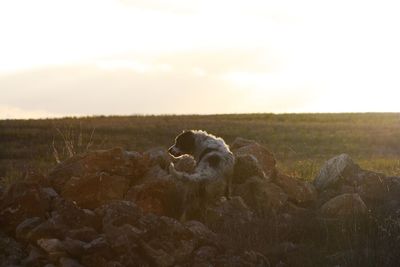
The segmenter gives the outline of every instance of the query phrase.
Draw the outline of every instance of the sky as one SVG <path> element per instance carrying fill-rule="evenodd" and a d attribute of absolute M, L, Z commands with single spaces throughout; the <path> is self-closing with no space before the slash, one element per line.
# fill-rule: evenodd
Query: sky
<path fill-rule="evenodd" d="M 279 113 L 304 112 L 400 112 L 399 97 L 400 93 L 400 2 L 380 0 L 305 0 L 301 1 L 281 0 L 274 1 L 262 0 L 233 1 L 223 0 L 31 0 L 0 1 L 0 119 L 101 115 L 248 113 L 268 112 Z"/>

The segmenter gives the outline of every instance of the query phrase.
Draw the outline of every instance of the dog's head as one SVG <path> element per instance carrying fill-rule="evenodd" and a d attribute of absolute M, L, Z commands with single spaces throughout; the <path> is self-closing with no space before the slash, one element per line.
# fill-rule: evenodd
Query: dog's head
<path fill-rule="evenodd" d="M 195 133 L 192 131 L 184 131 L 184 132 L 177 136 L 175 140 L 175 144 L 169 148 L 168 152 L 175 157 L 178 157 L 185 154 L 193 154 L 193 153 L 195 149 Z"/>

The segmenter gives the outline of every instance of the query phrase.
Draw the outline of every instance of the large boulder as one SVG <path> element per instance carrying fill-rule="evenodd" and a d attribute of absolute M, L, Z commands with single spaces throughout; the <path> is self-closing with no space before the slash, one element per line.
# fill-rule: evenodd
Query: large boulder
<path fill-rule="evenodd" d="M 236 155 L 235 160 L 234 169 L 232 182 L 235 184 L 240 184 L 244 182 L 249 178 L 255 176 L 262 177 L 260 178 L 266 179 L 266 175 L 260 163 L 255 156 L 248 154 L 244 154 L 246 155 Z"/>
<path fill-rule="evenodd" d="M 243 155 L 251 155 L 256 158 L 258 162 L 261 166 L 266 176 L 273 178 L 276 174 L 276 161 L 272 153 L 258 143 L 254 141 L 241 138 L 237 138 L 231 145 L 232 152 L 234 153 L 235 157 L 239 157 Z"/>
<path fill-rule="evenodd" d="M 60 194 L 67 200 L 75 201 L 79 206 L 84 208 L 93 209 L 111 200 L 123 199 L 125 194 L 129 188 L 129 182 L 128 178 L 122 176 L 112 175 L 102 172 L 100 173 L 90 174 L 80 177 L 71 177 L 65 184 Z"/>
<path fill-rule="evenodd" d="M 334 218 L 338 218 L 345 217 L 353 215 L 362 215 L 367 213 L 368 209 L 364 202 L 358 194 L 342 194 L 332 199 L 327 202 L 320 208 L 319 212 L 322 217 Z"/>
<path fill-rule="evenodd" d="M 286 203 L 288 199 L 288 195 L 277 185 L 262 178 L 258 177 L 252 177 L 242 184 L 235 186 L 233 194 L 241 197 L 248 206 L 258 214 L 263 215 L 279 212 Z"/>
<path fill-rule="evenodd" d="M 143 176 L 148 169 L 150 162 L 149 156 L 147 154 L 143 154 L 136 152 L 125 151 L 120 148 L 116 148 L 112 149 L 95 151 L 80 155 L 77 155 L 59 164 L 49 173 L 48 177 L 53 187 L 59 192 L 61 192 L 66 182 L 72 177 L 82 177 L 91 174 L 104 172 L 110 174 L 110 175 L 123 176 L 129 179 L 131 183 L 133 183 Z"/>
<path fill-rule="evenodd" d="M 360 170 L 359 166 L 355 164 L 348 154 L 342 154 L 329 160 L 324 164 L 314 182 L 315 187 L 319 190 L 323 190 L 335 185 L 342 180 L 348 179 L 355 176 Z"/>
<path fill-rule="evenodd" d="M 273 182 L 282 188 L 284 192 L 288 195 L 289 200 L 290 200 L 297 204 L 302 205 L 307 205 L 314 202 L 317 198 L 317 194 L 315 189 L 313 185 L 309 182 L 294 178 L 287 175 L 282 174 L 278 174 L 276 179 Z"/>
<path fill-rule="evenodd" d="M 131 201 L 135 203 L 146 213 L 153 213 L 161 216 L 162 215 L 173 217 L 177 217 L 181 214 L 182 210 L 183 193 L 172 178 L 168 176 L 165 176 L 161 178 L 148 179 L 146 183 L 134 186 L 130 188 L 125 197 L 126 200 Z"/>
<path fill-rule="evenodd" d="M 0 224 L 3 230 L 14 232 L 16 226 L 26 219 L 33 217 L 45 218 L 46 214 L 50 208 L 50 199 L 41 189 L 37 183 L 27 182 L 22 181 L 11 184 L 3 195 L 0 204 Z"/>

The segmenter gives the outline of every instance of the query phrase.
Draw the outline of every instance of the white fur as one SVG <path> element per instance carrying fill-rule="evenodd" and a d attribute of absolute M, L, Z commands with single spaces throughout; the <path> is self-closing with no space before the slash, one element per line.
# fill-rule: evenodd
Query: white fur
<path fill-rule="evenodd" d="M 204 131 L 198 130 L 192 130 L 195 138 L 195 149 L 192 155 L 197 163 L 195 171 L 193 174 L 188 174 L 176 171 L 173 164 L 171 163 L 169 170 L 177 179 L 195 181 L 206 181 L 210 182 L 222 179 L 230 186 L 230 180 L 232 175 L 234 162 L 234 157 L 228 146 L 223 139 L 215 136 Z M 210 166 L 208 159 L 213 156 L 218 156 L 220 162 L 217 169 Z M 205 149 L 215 149 L 215 151 L 209 152 L 200 159 L 201 155 Z M 179 151 L 177 147 L 172 147 L 175 151 Z"/>

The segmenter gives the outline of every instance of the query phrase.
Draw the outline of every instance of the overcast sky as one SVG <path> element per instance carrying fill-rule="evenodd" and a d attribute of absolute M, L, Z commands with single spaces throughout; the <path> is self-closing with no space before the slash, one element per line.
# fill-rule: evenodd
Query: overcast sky
<path fill-rule="evenodd" d="M 221 0 L 92 0 L 15 0 L 0 2 L 0 118 L 32 118 L 77 115 L 121 114 L 155 114 L 273 112 L 360 112 L 384 111 L 399 112 L 400 78 L 400 2 L 380 0 L 372 1 L 338 0 L 332 1 L 316 0 L 291 1 L 283 0 L 272 1 L 260 0 L 235 1 Z"/>

